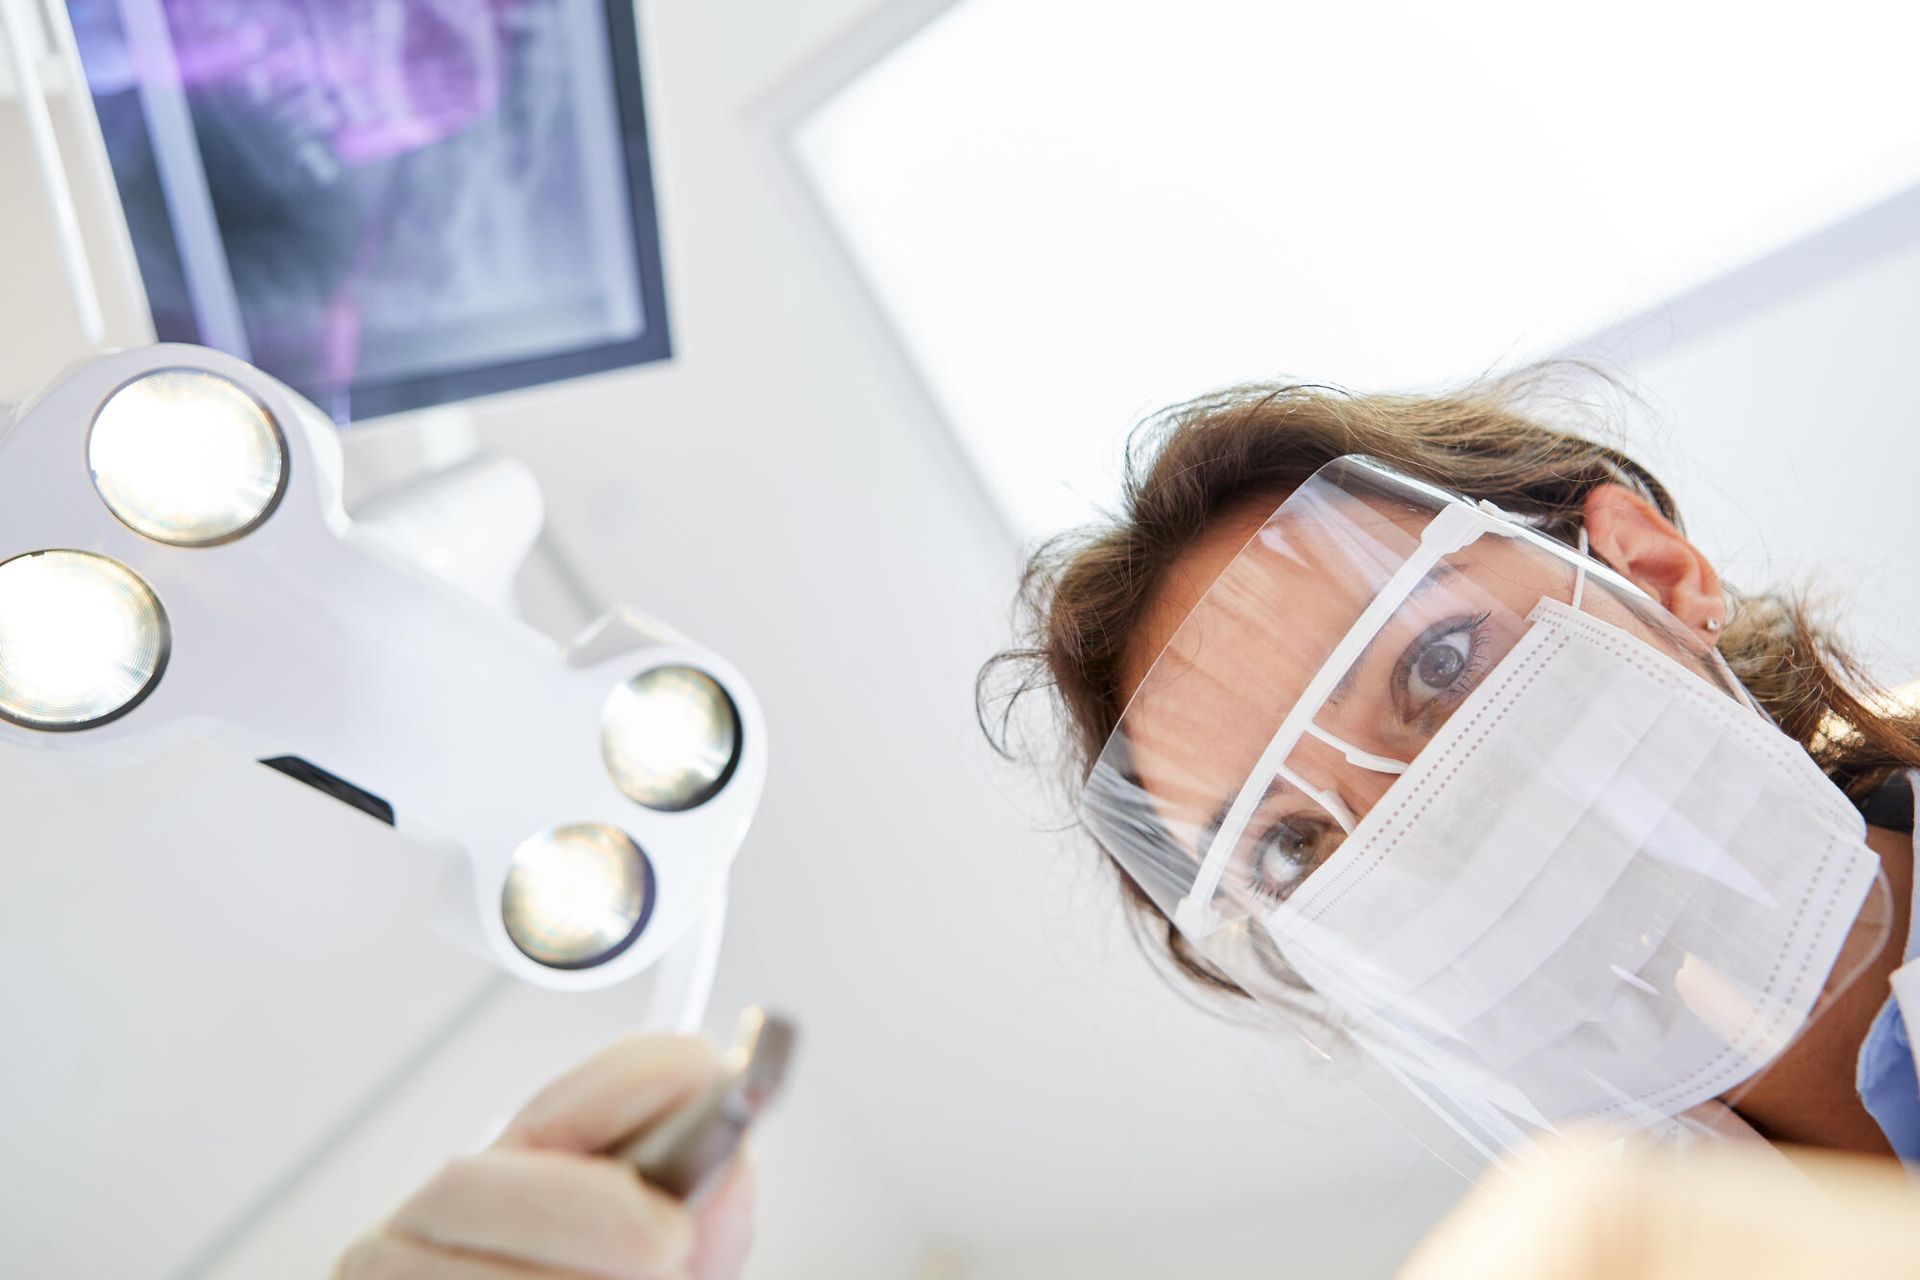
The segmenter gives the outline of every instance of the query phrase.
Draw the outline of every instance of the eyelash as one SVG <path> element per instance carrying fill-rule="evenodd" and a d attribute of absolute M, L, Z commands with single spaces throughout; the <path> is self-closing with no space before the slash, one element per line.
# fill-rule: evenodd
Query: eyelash
<path fill-rule="evenodd" d="M 1430 627 L 1412 642 L 1397 661 L 1392 677 L 1392 696 L 1405 722 L 1416 727 L 1427 728 L 1435 711 L 1447 705 L 1472 687 L 1486 666 L 1485 633 L 1491 610 L 1473 616 L 1461 616 L 1439 622 Z M 1404 701 L 1406 682 L 1418 657 L 1439 640 L 1463 632 L 1468 634 L 1468 651 L 1465 663 L 1448 688 L 1420 707 L 1409 710 Z"/>
<path fill-rule="evenodd" d="M 1271 885 L 1258 878 L 1249 878 L 1247 890 L 1252 898 L 1270 908 L 1278 906 L 1285 896 L 1285 890 L 1283 886 Z"/>
<path fill-rule="evenodd" d="M 1305 867 L 1284 884 L 1275 883 L 1267 879 L 1260 869 L 1260 853 L 1287 823 L 1301 818 L 1300 814 L 1291 814 L 1277 819 L 1265 828 L 1251 847 L 1246 875 L 1247 889 L 1257 898 L 1271 906 L 1276 905 L 1325 861 L 1325 855 L 1315 856 L 1311 865 Z M 1321 828 L 1318 834 L 1323 839 L 1327 834 L 1324 825 L 1309 819 L 1310 824 Z"/>

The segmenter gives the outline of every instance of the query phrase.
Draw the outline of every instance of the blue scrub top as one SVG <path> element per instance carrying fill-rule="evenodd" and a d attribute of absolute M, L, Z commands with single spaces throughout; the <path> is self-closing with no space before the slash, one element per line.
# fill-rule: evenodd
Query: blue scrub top
<path fill-rule="evenodd" d="M 1863 1041 L 1858 1059 L 1856 1085 L 1864 1107 L 1879 1125 L 1896 1154 L 1903 1160 L 1920 1162 L 1920 1083 L 1908 1028 L 1895 999 L 1889 997 Z M 1898 777 L 1874 794 L 1861 808 L 1871 824 L 1912 833 L 1916 775 Z M 1920 953 L 1920 897 L 1916 899 L 1903 958 L 1911 963 Z"/>

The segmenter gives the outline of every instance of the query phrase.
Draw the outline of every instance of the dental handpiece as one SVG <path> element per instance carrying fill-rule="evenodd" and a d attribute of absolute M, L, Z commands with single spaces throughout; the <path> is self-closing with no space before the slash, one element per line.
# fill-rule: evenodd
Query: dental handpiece
<path fill-rule="evenodd" d="M 771 1102 L 789 1070 L 797 1035 L 793 1022 L 751 1006 L 742 1013 L 737 1042 L 721 1055 L 718 1074 L 712 1083 L 652 1125 L 612 1148 L 609 1154 L 630 1164 L 644 1180 L 693 1206 L 713 1186 L 738 1149 L 752 1123 Z"/>

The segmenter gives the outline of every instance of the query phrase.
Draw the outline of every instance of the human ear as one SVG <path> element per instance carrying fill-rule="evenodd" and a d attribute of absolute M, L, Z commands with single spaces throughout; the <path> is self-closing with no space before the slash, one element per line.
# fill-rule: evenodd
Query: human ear
<path fill-rule="evenodd" d="M 1584 522 L 1591 552 L 1647 592 L 1702 639 L 1703 650 L 1717 644 L 1726 611 L 1719 577 L 1707 557 L 1641 494 L 1615 483 L 1603 483 L 1590 490 L 1583 503 Z"/>

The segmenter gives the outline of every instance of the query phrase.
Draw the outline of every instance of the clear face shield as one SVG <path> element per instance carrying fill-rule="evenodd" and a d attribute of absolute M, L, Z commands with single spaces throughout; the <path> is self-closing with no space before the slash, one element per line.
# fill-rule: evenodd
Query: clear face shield
<path fill-rule="evenodd" d="M 1206 958 L 1260 1000 L 1289 1011 L 1312 1042 L 1357 1041 L 1447 1124 L 1439 1148 L 1491 1157 L 1576 1124 L 1599 1123 L 1671 1134 L 1693 1128 L 1716 1100 L 1736 1107 L 1741 1090 L 1792 1044 L 1886 943 L 1892 903 L 1859 814 L 1802 751 L 1759 713 L 1711 647 L 1622 577 L 1510 516 L 1352 457 L 1325 466 L 1268 519 L 1207 591 L 1151 666 L 1086 782 L 1082 813 L 1098 839 Z"/>

